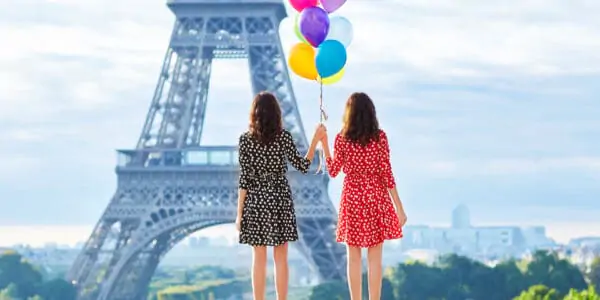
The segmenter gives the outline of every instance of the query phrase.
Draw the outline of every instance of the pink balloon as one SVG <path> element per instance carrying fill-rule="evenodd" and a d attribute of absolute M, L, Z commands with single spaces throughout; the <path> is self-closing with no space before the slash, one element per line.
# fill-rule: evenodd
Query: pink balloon
<path fill-rule="evenodd" d="M 290 0 L 290 3 L 291 5 L 296 11 L 301 12 L 307 7 L 316 6 L 317 6 L 318 2 L 318 0 Z"/>
<path fill-rule="evenodd" d="M 321 0 L 321 4 L 324 9 L 329 13 L 331 13 L 335 11 L 345 4 L 346 0 Z"/>

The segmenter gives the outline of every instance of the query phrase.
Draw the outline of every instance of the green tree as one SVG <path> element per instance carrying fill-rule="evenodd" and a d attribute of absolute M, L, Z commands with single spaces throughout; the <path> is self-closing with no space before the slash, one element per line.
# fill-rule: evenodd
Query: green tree
<path fill-rule="evenodd" d="M 543 285 L 535 285 L 531 287 L 526 291 L 524 291 L 519 295 L 512 300 L 559 300 L 560 298 L 559 293 L 554 289 L 549 288 Z"/>
<path fill-rule="evenodd" d="M 26 299 L 37 294 L 37 288 L 42 282 L 42 276 L 39 271 L 19 254 L 15 252 L 7 252 L 0 256 L 0 290 L 12 283 L 16 286 L 16 293 L 18 298 Z"/>
<path fill-rule="evenodd" d="M 442 268 L 443 274 L 447 281 L 448 288 L 446 298 L 448 300 L 476 299 L 497 300 L 510 299 L 499 289 L 498 285 L 502 286 L 505 274 L 482 263 L 465 257 L 452 254 L 441 258 L 438 264 Z M 497 293 L 490 294 L 489 290 L 497 290 Z"/>
<path fill-rule="evenodd" d="M 39 294 L 43 297 L 44 300 L 75 300 L 77 295 L 76 289 L 73 285 L 66 281 L 62 279 L 54 279 L 43 283 L 40 290 Z"/>
<path fill-rule="evenodd" d="M 200 281 L 204 280 L 227 279 L 233 279 L 237 277 L 235 271 L 230 269 L 217 266 L 202 266 L 188 271 L 188 280 L 193 280 Z"/>
<path fill-rule="evenodd" d="M 587 274 L 590 284 L 594 285 L 595 287 L 600 288 L 600 256 L 594 259 Z"/>
<path fill-rule="evenodd" d="M 385 276 L 382 279 L 381 291 L 380 298 L 386 300 L 395 300 L 394 291 L 393 286 L 389 279 Z M 369 292 L 368 275 L 369 274 L 365 272 L 362 277 L 362 293 L 364 298 L 368 298 Z M 346 289 L 348 289 L 347 285 L 346 284 Z M 346 293 L 349 294 L 349 292 Z"/>
<path fill-rule="evenodd" d="M 586 290 L 580 291 L 574 290 L 576 289 L 571 289 L 569 293 L 563 300 L 600 300 L 600 296 L 596 291 L 594 287 L 595 286 L 591 286 Z"/>
<path fill-rule="evenodd" d="M 444 272 L 439 267 L 431 266 L 418 262 L 412 262 L 410 263 L 400 264 L 390 272 L 389 279 L 393 286 L 395 299 L 398 300 L 419 300 L 444 299 L 449 289 L 448 280 L 444 275 Z"/>
<path fill-rule="evenodd" d="M 328 282 L 315 286 L 311 291 L 309 298 L 309 300 L 321 300 L 325 299 L 336 300 L 344 300 L 349 299 L 349 295 L 348 288 L 346 283 L 341 281 L 335 281 L 333 282 Z"/>
<path fill-rule="evenodd" d="M 527 265 L 526 270 L 527 279 L 530 285 L 544 285 L 549 288 L 554 289 L 560 294 L 565 295 L 572 288 L 579 290 L 587 289 L 587 284 L 584 275 L 580 269 L 565 259 L 560 259 L 556 253 L 545 251 L 538 251 L 534 253 L 533 258 Z"/>
<path fill-rule="evenodd" d="M 192 273 L 190 271 L 186 270 L 183 273 L 183 275 L 182 284 L 186 285 L 190 285 L 194 279 L 194 277 Z"/>
<path fill-rule="evenodd" d="M 381 299 L 386 300 L 395 300 L 396 298 L 394 294 L 394 291 L 393 286 L 391 282 L 388 278 L 384 277 L 382 282 Z"/>
<path fill-rule="evenodd" d="M 14 283 L 12 283 L 7 286 L 7 287 L 0 291 L 0 300 L 12 300 L 19 299 L 19 297 L 17 287 Z"/>
<path fill-rule="evenodd" d="M 499 299 L 512 299 L 528 288 L 528 283 L 525 279 L 525 276 L 519 267 L 517 261 L 513 259 L 498 263 L 493 269 L 498 279 L 495 287 L 491 290 L 494 290 Z"/>

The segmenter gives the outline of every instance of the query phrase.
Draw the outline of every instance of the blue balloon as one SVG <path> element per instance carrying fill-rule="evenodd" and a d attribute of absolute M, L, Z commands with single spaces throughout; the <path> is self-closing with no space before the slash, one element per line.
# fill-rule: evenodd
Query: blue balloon
<path fill-rule="evenodd" d="M 321 78 L 326 78 L 333 75 L 337 74 L 345 65 L 347 60 L 347 55 L 346 50 L 343 44 L 336 40 L 326 40 L 319 45 L 315 60 L 318 73 Z"/>
<path fill-rule="evenodd" d="M 330 18 L 330 25 L 328 34 L 325 40 L 336 40 L 341 42 L 347 49 L 351 43 L 353 39 L 353 27 L 350 21 L 344 17 L 340 16 L 335 16 Z"/>

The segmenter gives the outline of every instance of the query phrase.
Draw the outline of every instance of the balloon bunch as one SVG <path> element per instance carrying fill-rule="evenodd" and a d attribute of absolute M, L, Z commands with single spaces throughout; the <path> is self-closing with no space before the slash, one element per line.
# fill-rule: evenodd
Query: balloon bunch
<path fill-rule="evenodd" d="M 299 76 L 311 80 L 315 80 L 323 84 L 332 84 L 340 80 L 344 74 L 347 57 L 346 49 L 352 41 L 353 35 L 353 28 L 349 20 L 341 16 L 329 16 L 344 4 L 347 0 L 320 0 L 321 7 L 318 0 L 289 0 L 292 7 L 300 13 L 295 16 L 295 32 L 300 42 L 294 45 L 290 51 L 289 64 L 293 72 Z"/>
<path fill-rule="evenodd" d="M 321 124 L 328 119 L 323 106 L 323 84 L 332 84 L 337 82 L 344 76 L 347 59 L 346 49 L 353 40 L 353 27 L 349 20 L 341 16 L 329 16 L 344 5 L 347 0 L 290 0 L 291 6 L 300 13 L 295 15 L 294 28 L 296 35 L 300 41 L 293 46 L 290 52 L 288 62 L 291 69 L 294 73 L 303 78 L 317 81 L 320 85 L 320 118 Z M 325 159 L 320 156 L 319 171 L 320 170 Z"/>

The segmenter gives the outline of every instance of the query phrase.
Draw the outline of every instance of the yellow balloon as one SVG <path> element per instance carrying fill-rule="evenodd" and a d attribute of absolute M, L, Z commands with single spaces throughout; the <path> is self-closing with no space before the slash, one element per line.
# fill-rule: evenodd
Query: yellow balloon
<path fill-rule="evenodd" d="M 331 76 L 324 78 L 320 78 L 322 77 L 318 76 L 317 80 L 323 84 L 326 85 L 332 84 L 338 82 L 344 76 L 345 72 L 345 68 L 342 68 L 339 72 Z"/>
<path fill-rule="evenodd" d="M 292 71 L 299 76 L 311 80 L 316 80 L 318 76 L 315 60 L 315 51 L 313 47 L 305 43 L 301 42 L 294 45 L 291 50 L 289 58 L 288 63 Z"/>

